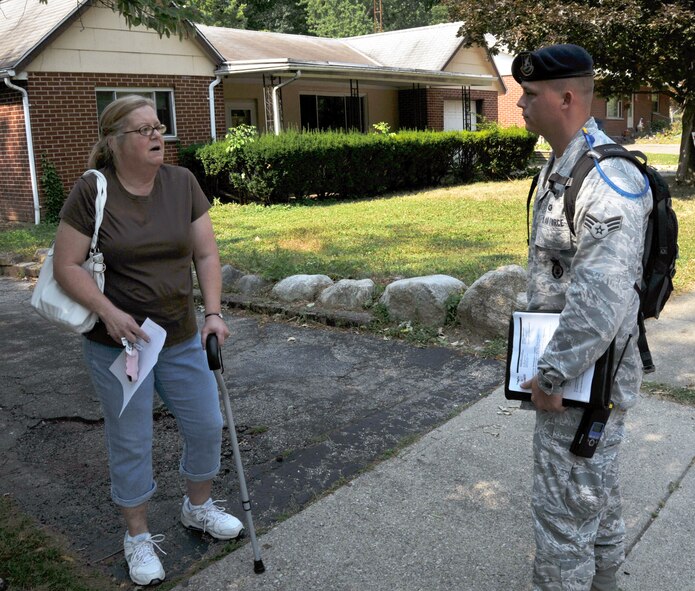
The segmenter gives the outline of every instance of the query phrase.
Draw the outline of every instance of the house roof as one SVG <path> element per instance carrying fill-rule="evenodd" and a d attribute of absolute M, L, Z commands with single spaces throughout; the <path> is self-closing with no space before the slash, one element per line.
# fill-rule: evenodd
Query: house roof
<path fill-rule="evenodd" d="M 350 63 L 366 65 L 379 65 L 377 61 L 373 60 L 347 44 L 343 40 L 299 35 L 208 26 L 199 24 L 195 27 L 218 49 L 226 61 L 245 61 L 283 59 L 313 61 L 323 61 L 341 63 Z"/>
<path fill-rule="evenodd" d="M 303 76 L 329 78 L 391 81 L 396 84 L 415 83 L 446 85 L 466 85 L 487 86 L 493 83 L 497 76 L 442 71 L 461 45 L 461 39 L 455 36 L 462 23 L 454 23 L 341 39 L 336 39 L 196 25 L 198 32 L 220 51 L 225 60 L 215 73 L 219 75 L 263 74 L 286 75 L 301 71 Z"/>
<path fill-rule="evenodd" d="M 82 14 L 92 6 L 92 0 L 49 0 L 47 5 L 36 0 L 0 0 L 0 73 L 18 71 L 31 61 L 51 42 L 68 28 Z M 219 63 L 223 59 L 219 52 L 202 37 L 196 36 L 195 40 L 215 63 Z"/>
<path fill-rule="evenodd" d="M 18 70 L 27 62 L 30 55 L 41 48 L 59 33 L 87 8 L 87 3 L 74 0 L 51 0 L 47 5 L 34 0 L 1 0 L 0 6 L 0 70 Z"/>
<path fill-rule="evenodd" d="M 457 34 L 463 23 L 456 22 L 367 35 L 348 38 L 344 39 L 345 43 L 361 51 L 383 65 L 391 67 L 427 70 L 442 70 L 461 46 L 463 40 Z"/>
<path fill-rule="evenodd" d="M 497 76 L 443 70 L 461 46 L 461 39 L 456 35 L 462 23 L 450 23 L 342 39 L 335 39 L 195 25 L 197 33 L 194 38 L 217 66 L 216 75 L 262 74 L 284 75 L 300 73 L 305 77 L 370 80 L 395 84 L 418 83 L 428 84 L 490 86 Z M 0 77 L 17 74 L 92 5 L 92 0 L 51 0 L 46 4 L 33 0 L 0 0 Z"/>

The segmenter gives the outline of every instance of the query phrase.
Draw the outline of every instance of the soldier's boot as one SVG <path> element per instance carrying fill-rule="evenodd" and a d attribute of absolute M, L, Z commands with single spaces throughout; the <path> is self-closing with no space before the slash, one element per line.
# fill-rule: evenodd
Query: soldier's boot
<path fill-rule="evenodd" d="M 618 591 L 617 577 L 618 565 L 604 570 L 597 571 L 592 581 L 591 591 Z"/>

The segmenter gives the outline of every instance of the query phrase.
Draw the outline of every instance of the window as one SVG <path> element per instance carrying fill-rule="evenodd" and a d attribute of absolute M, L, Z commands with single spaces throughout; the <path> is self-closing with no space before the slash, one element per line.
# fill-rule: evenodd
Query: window
<path fill-rule="evenodd" d="M 173 95 L 173 91 L 169 90 L 131 89 L 98 89 L 96 92 L 98 115 L 100 117 L 105 107 L 116 99 L 131 95 L 136 95 L 148 98 L 154 102 L 156 108 L 157 116 L 160 122 L 167 126 L 166 137 L 176 136 L 176 127 Z"/>
<path fill-rule="evenodd" d="M 351 130 L 364 131 L 364 97 L 338 96 L 300 95 L 301 128 L 308 130 Z"/>
<path fill-rule="evenodd" d="M 623 119 L 622 98 L 616 97 L 612 97 L 607 99 L 606 106 L 606 118 L 611 119 Z"/>
<path fill-rule="evenodd" d="M 257 126 L 257 115 L 256 100 L 241 100 L 228 102 L 228 127 L 231 128 L 236 127 L 243 124 Z"/>
<path fill-rule="evenodd" d="M 659 93 L 651 93 L 652 112 L 656 113 L 659 113 Z"/>

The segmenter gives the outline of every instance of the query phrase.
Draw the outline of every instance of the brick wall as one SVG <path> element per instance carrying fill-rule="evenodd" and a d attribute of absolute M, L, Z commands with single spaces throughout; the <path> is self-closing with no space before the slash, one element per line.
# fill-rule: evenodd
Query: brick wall
<path fill-rule="evenodd" d="M 399 91 L 399 120 L 401 129 L 428 129 L 439 131 L 444 129 L 444 100 L 462 100 L 462 91 L 458 89 L 428 88 L 430 89 L 409 89 Z M 497 91 L 480 91 L 472 90 L 470 94 L 471 102 L 480 100 L 484 102 L 481 113 L 487 120 L 496 121 L 498 116 Z"/>
<path fill-rule="evenodd" d="M 18 91 L 10 89 L 3 83 L 0 89 L 0 170 L 2 174 L 2 182 L 0 182 L 0 219 L 4 221 L 34 221 L 33 199 L 32 194 L 22 101 L 22 96 Z M 18 81 L 15 86 L 23 86 Z"/>
<path fill-rule="evenodd" d="M 165 162 L 177 164 L 177 148 L 179 143 L 184 146 L 194 143 L 207 141 L 210 137 L 210 125 L 208 87 L 212 79 L 200 77 L 54 73 L 36 73 L 30 75 L 27 85 L 31 106 L 31 118 L 37 173 L 40 178 L 40 164 L 42 154 L 54 164 L 67 192 L 85 169 L 91 148 L 98 139 L 98 126 L 95 87 L 136 88 L 172 88 L 174 93 L 178 141 L 167 142 Z M 28 164 L 23 164 L 17 171 L 18 185 L 29 185 L 29 192 L 15 190 L 7 196 L 8 189 L 0 188 L 0 214 L 4 220 L 34 221 Z M 19 150 L 24 149 L 24 162 L 27 162 L 23 122 L 21 115 L 21 96 L 15 91 L 6 105 L 1 102 L 6 93 L 0 94 L 0 109 L 16 109 L 12 101 L 19 105 L 19 124 L 14 123 L 16 116 L 1 114 L 0 125 L 20 128 L 20 135 L 14 144 L 0 153 L 0 169 L 5 170 L 10 166 L 18 166 L 17 161 L 23 161 Z M 225 134 L 223 92 L 220 84 L 215 89 L 215 102 L 218 137 Z"/>
<path fill-rule="evenodd" d="M 427 105 L 428 117 L 427 128 L 437 131 L 444 130 L 444 100 L 462 100 L 462 90 L 454 89 L 440 89 L 434 88 L 427 91 Z M 483 91 L 471 90 L 470 95 L 471 102 L 478 101 L 482 101 L 482 111 L 477 115 L 481 115 L 486 119 L 492 121 L 497 121 L 498 116 L 497 91 Z"/>
<path fill-rule="evenodd" d="M 502 77 L 507 90 L 506 94 L 499 96 L 498 103 L 498 121 L 501 126 L 506 127 L 515 125 L 523 128 L 525 125 L 520 108 L 516 106 L 522 94 L 522 88 L 514 79 L 512 75 Z"/>

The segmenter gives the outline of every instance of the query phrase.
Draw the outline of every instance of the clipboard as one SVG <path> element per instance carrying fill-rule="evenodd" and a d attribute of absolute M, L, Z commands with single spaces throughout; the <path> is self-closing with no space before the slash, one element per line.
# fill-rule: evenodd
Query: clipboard
<path fill-rule="evenodd" d="M 518 385 L 537 374 L 537 359 L 541 356 L 559 323 L 560 312 L 538 311 L 515 311 L 510 318 L 505 376 L 505 398 L 513 400 L 531 401 L 531 390 L 522 390 Z M 601 357 L 581 375 L 567 382 L 563 387 L 563 406 L 590 408 L 606 408 L 610 402 L 613 373 L 615 342 L 613 341 Z"/>

